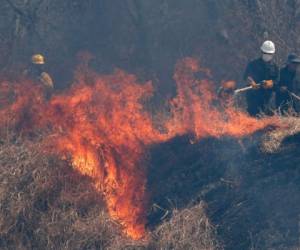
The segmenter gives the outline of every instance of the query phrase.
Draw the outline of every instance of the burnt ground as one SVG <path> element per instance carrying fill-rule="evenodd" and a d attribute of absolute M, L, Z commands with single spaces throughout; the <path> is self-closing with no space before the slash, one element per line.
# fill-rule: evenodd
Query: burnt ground
<path fill-rule="evenodd" d="M 208 138 L 192 144 L 188 137 L 176 138 L 162 145 L 157 145 L 151 149 L 151 163 L 149 169 L 148 187 L 151 191 L 153 208 L 149 214 L 149 228 L 153 227 L 161 222 L 171 214 L 167 212 L 175 207 L 181 209 L 195 205 L 202 201 L 207 202 L 207 210 L 210 219 L 217 229 L 218 237 L 226 249 L 295 249 L 299 244 L 300 186 L 300 135 L 288 137 L 283 141 L 279 152 L 273 153 L 263 153 L 260 149 L 262 131 L 240 140 L 229 138 L 216 139 Z"/>
<path fill-rule="evenodd" d="M 189 137 L 180 137 L 163 144 L 154 146 L 150 151 L 149 159 L 148 188 L 152 195 L 152 204 L 148 219 L 149 241 L 132 241 L 123 235 L 120 225 L 109 218 L 103 199 L 95 191 L 90 179 L 80 175 L 65 161 L 61 161 L 54 155 L 45 155 L 38 141 L 11 139 L 13 140 L 0 142 L 0 249 L 153 249 L 219 249 L 220 243 L 227 249 L 299 249 L 300 175 L 299 170 L 299 150 L 300 134 L 285 137 L 300 130 L 298 117 L 288 130 L 261 131 L 250 137 L 239 140 L 228 138 L 215 139 L 207 138 L 196 143 L 192 142 Z M 276 153 L 264 153 L 276 144 L 278 138 L 282 145 Z M 271 143 L 263 152 L 262 148 L 269 139 Z M 282 121 L 292 123 L 291 118 Z"/>

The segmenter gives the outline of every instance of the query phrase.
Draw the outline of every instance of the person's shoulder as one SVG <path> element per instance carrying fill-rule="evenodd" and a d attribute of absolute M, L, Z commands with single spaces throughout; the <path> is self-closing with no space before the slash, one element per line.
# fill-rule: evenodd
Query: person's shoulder
<path fill-rule="evenodd" d="M 272 61 L 271 64 L 271 66 L 279 70 L 279 67 L 276 62 Z"/>
<path fill-rule="evenodd" d="M 284 66 L 280 68 L 280 73 L 284 73 L 288 71 L 288 69 L 286 65 L 284 65 Z"/>
<path fill-rule="evenodd" d="M 260 57 L 256 58 L 255 57 L 252 61 L 253 63 L 257 62 L 255 63 L 259 62 L 262 62 L 262 58 Z"/>
<path fill-rule="evenodd" d="M 257 65 L 262 63 L 262 62 L 261 58 L 257 58 L 250 60 L 248 64 L 249 65 L 253 65 L 251 66 Z"/>
<path fill-rule="evenodd" d="M 246 67 L 246 71 L 250 70 L 253 66 L 253 61 L 255 60 L 251 60 L 247 62 Z"/>

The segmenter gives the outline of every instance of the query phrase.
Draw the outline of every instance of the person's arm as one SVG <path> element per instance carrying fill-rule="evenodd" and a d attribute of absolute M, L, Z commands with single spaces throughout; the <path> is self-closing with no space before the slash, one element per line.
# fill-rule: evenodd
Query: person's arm
<path fill-rule="evenodd" d="M 244 72 L 243 77 L 243 79 L 246 83 L 248 78 L 248 77 L 252 75 L 251 74 L 252 69 L 250 68 L 252 68 L 250 63 L 248 63 Z"/>
<path fill-rule="evenodd" d="M 277 65 L 275 65 L 275 70 L 274 68 L 275 73 L 274 71 L 274 76 L 272 80 L 273 80 L 274 86 L 274 88 L 277 86 L 280 80 L 280 73 L 279 69 Z"/>
<path fill-rule="evenodd" d="M 247 83 L 247 86 L 251 86 L 254 89 L 258 89 L 260 88 L 260 84 L 257 84 L 254 79 L 254 74 L 255 76 L 252 63 L 250 61 L 247 66 L 245 71 L 244 74 L 243 78 L 246 83 Z"/>
<path fill-rule="evenodd" d="M 296 70 L 295 76 L 292 84 L 292 88 L 291 91 L 294 92 L 299 95 L 300 93 L 300 68 Z"/>
<path fill-rule="evenodd" d="M 284 68 L 279 71 L 279 79 L 275 87 L 275 89 L 276 91 L 285 92 L 288 90 L 288 81 L 289 81 L 286 76 L 285 68 Z"/>
<path fill-rule="evenodd" d="M 266 89 L 271 90 L 275 90 L 277 84 L 279 79 L 279 70 L 277 66 L 277 65 L 273 64 L 275 65 L 270 65 L 268 71 L 269 69 L 269 74 L 268 79 L 265 79 L 262 83 L 263 88 Z"/>

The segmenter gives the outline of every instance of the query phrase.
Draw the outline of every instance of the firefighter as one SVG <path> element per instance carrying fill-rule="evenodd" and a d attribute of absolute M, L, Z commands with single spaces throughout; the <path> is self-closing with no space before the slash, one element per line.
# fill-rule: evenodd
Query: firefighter
<path fill-rule="evenodd" d="M 296 101 L 298 100 L 294 100 L 290 93 L 294 93 L 298 92 L 299 84 L 299 83 L 296 76 L 298 74 L 300 62 L 300 57 L 299 57 L 295 54 L 290 54 L 288 57 L 286 65 L 280 70 L 280 77 L 277 88 L 276 89 L 276 105 L 280 112 L 281 111 L 286 112 L 291 108 L 295 110 L 296 108 Z"/>
<path fill-rule="evenodd" d="M 267 40 L 262 44 L 261 49 L 261 56 L 253 61 L 249 62 L 244 73 L 244 80 L 253 88 L 248 91 L 246 96 L 247 104 L 247 109 L 248 113 L 252 116 L 257 116 L 261 112 L 268 114 L 272 114 L 271 110 L 270 105 L 271 98 L 274 91 L 274 87 L 277 82 L 279 75 L 279 70 L 277 65 L 273 62 L 273 58 L 275 53 L 275 46 L 273 42 Z"/>
<path fill-rule="evenodd" d="M 44 69 L 45 63 L 45 59 L 43 55 L 39 54 L 33 54 L 31 58 L 31 63 L 29 67 L 25 72 L 26 75 L 32 79 L 42 84 L 43 88 L 44 88 L 46 100 L 50 98 L 53 92 L 54 87 L 52 78 L 51 77 Z"/>
<path fill-rule="evenodd" d="M 293 92 L 290 92 L 290 96 L 291 94 L 294 100 L 294 106 L 295 110 L 299 115 L 300 111 L 300 68 L 299 65 L 296 69 L 295 77 L 293 81 L 293 88 L 292 86 Z"/>

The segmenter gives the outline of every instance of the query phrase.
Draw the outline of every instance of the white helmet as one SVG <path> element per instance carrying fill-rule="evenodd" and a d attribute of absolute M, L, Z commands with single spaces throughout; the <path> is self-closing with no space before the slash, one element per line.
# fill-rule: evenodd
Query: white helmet
<path fill-rule="evenodd" d="M 261 51 L 264 53 L 270 54 L 274 54 L 275 52 L 275 45 L 272 41 L 268 40 L 264 42 L 261 47 Z"/>

